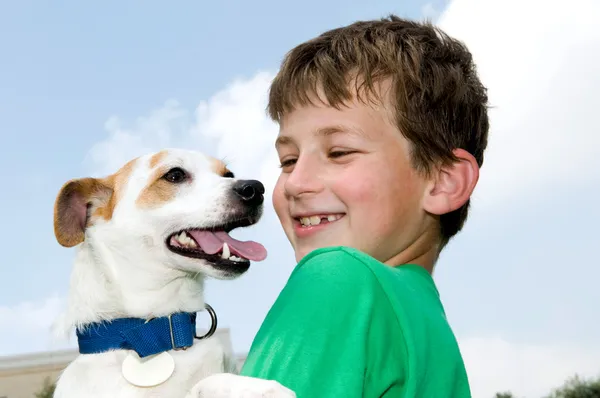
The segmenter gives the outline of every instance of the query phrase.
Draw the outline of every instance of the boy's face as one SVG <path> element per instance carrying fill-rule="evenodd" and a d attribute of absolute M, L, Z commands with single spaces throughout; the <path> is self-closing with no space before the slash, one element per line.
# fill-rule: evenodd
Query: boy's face
<path fill-rule="evenodd" d="M 375 108 L 356 101 L 338 109 L 322 105 L 298 107 L 283 118 L 276 146 L 282 166 L 282 170 L 273 194 L 273 204 L 285 232 L 294 249 L 297 261 L 313 250 L 324 247 L 342 245 L 356 248 L 385 263 L 399 265 L 404 251 L 411 251 L 429 236 L 433 219 L 423 210 L 422 199 L 429 182 L 411 166 L 409 144 L 391 121 L 391 112 L 382 107 Z"/>

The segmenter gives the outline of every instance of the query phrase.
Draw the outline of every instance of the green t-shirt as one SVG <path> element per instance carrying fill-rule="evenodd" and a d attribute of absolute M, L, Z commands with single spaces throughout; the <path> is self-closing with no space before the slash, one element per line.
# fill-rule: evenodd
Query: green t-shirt
<path fill-rule="evenodd" d="M 387 266 L 360 251 L 343 247 L 316 249 L 300 261 L 268 314 L 255 339 L 242 370 L 242 375 L 274 380 L 295 391 L 299 398 L 411 397 L 462 398 L 471 396 L 466 372 L 456 339 L 448 323 L 433 279 L 425 269 L 417 265 Z"/>

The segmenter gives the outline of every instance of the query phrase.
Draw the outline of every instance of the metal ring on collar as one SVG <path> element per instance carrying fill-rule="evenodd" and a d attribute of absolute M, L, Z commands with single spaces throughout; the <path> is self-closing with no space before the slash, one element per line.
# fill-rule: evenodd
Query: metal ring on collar
<path fill-rule="evenodd" d="M 207 303 L 205 303 L 205 307 L 211 318 L 211 326 L 207 333 L 204 335 L 199 337 L 195 333 L 194 337 L 197 339 L 204 339 L 209 337 L 213 335 L 215 332 L 217 328 L 217 317 L 216 313 L 212 307 Z"/>

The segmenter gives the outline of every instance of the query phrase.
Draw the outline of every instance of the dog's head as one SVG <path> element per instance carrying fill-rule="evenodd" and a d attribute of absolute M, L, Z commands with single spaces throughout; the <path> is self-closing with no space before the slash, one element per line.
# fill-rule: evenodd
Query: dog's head
<path fill-rule="evenodd" d="M 68 181 L 61 189 L 55 202 L 54 217 L 54 230 L 58 242 L 65 247 L 72 247 L 85 242 L 92 246 L 102 241 L 112 257 L 126 258 L 132 261 L 143 261 L 149 258 L 173 269 L 194 275 L 199 273 L 221 278 L 235 277 L 249 269 L 250 260 L 261 261 L 267 256 L 263 246 L 255 242 L 241 242 L 229 236 L 231 229 L 252 225 L 258 221 L 262 213 L 264 187 L 260 182 L 253 180 L 239 180 L 222 162 L 198 152 L 170 149 L 132 160 L 114 174 L 104 178 L 85 178 Z"/>

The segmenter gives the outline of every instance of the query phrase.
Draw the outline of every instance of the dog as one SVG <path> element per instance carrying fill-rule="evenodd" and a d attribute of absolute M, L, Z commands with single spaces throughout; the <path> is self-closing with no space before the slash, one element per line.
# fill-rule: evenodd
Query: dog
<path fill-rule="evenodd" d="M 80 355 L 69 364 L 57 379 L 55 398 L 96 397 L 100 398 L 195 397 L 295 397 L 294 393 L 274 381 L 238 376 L 235 362 L 213 334 L 217 315 L 204 300 L 203 287 L 205 278 L 233 279 L 248 271 L 251 261 L 262 261 L 268 254 L 263 246 L 255 242 L 241 242 L 228 235 L 231 230 L 256 224 L 262 216 L 264 187 L 259 181 L 237 179 L 224 163 L 200 152 L 177 149 L 168 149 L 131 160 L 114 174 L 103 178 L 81 178 L 68 181 L 61 187 L 54 205 L 54 231 L 58 243 L 64 247 L 77 249 L 71 276 L 67 309 L 55 325 L 56 332 L 76 332 Z M 196 313 L 205 310 L 211 314 L 213 325 L 205 336 L 196 336 Z"/>

